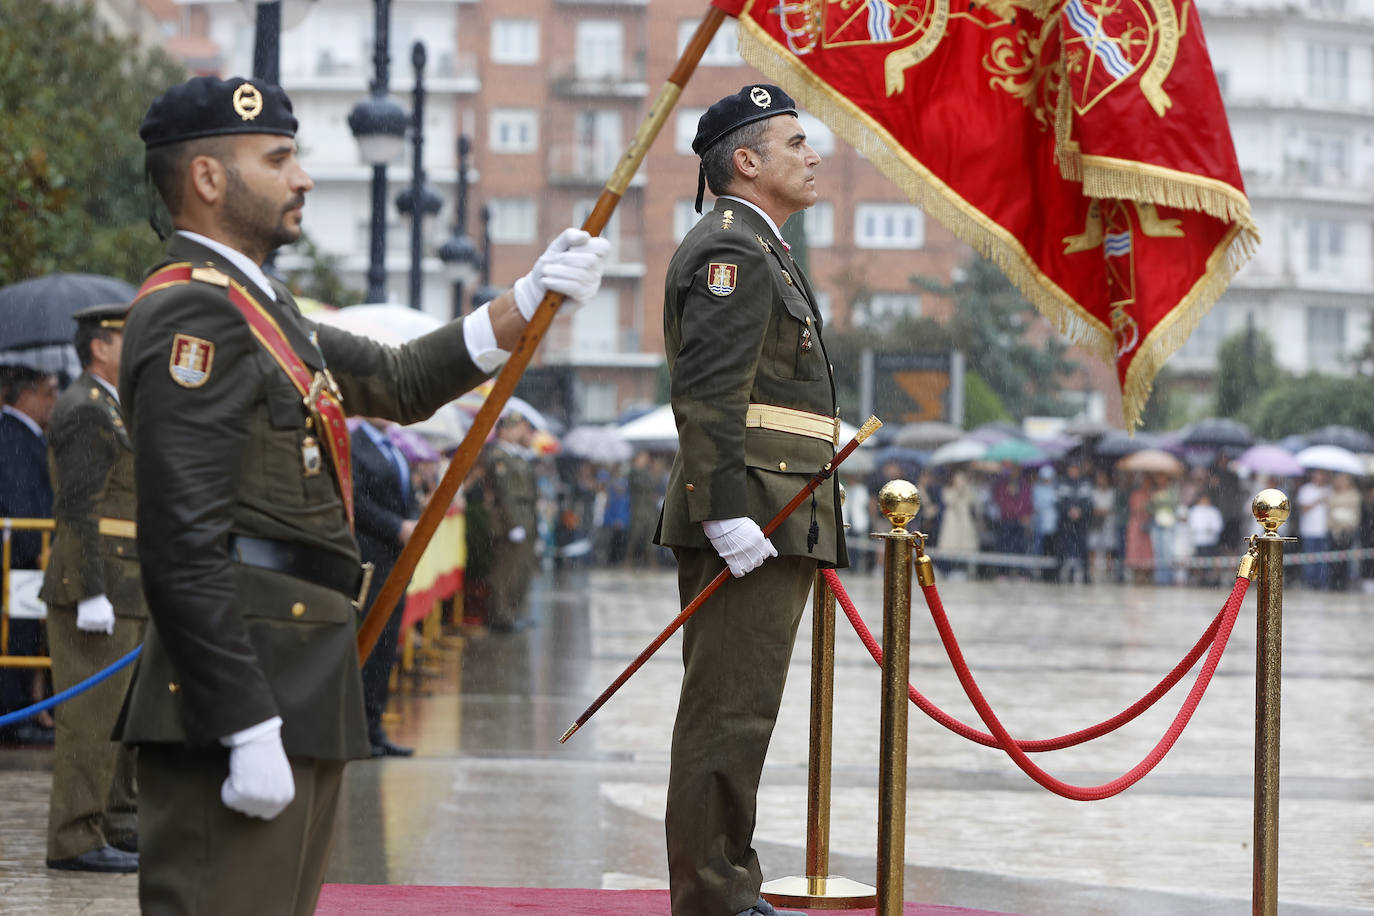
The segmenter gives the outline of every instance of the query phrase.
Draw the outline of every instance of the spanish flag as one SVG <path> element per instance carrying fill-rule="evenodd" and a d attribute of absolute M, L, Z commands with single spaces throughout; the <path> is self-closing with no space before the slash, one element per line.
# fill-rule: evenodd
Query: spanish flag
<path fill-rule="evenodd" d="M 1259 243 L 1195 3 L 1190 0 L 998 0 L 954 5 L 948 0 L 712 0 L 739 21 L 741 54 L 876 164 L 923 209 L 997 264 L 1058 329 L 1116 367 L 1128 426 L 1137 425 L 1158 370 L 1191 332 Z"/>

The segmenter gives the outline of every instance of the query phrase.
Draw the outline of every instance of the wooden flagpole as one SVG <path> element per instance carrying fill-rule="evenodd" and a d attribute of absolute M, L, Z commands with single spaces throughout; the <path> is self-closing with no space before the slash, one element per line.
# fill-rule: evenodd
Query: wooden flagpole
<path fill-rule="evenodd" d="M 356 635 L 359 663 L 365 662 L 402 595 L 424 551 L 461 484 L 475 462 L 477 455 L 565 298 L 553 291 L 546 294 L 499 375 L 448 467 Z M 582 228 L 596 237 L 605 227 L 651 145 L 665 123 L 704 52 L 727 15 L 716 6 L 710 7 L 609 179 Z"/>

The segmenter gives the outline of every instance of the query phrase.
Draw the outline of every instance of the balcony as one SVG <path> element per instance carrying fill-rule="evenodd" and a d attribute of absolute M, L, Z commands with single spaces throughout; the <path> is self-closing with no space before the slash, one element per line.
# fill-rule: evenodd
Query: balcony
<path fill-rule="evenodd" d="M 618 164 L 624 148 L 620 147 L 612 148 L 607 144 L 599 145 L 565 144 L 550 146 L 547 151 L 547 175 L 551 185 L 573 188 L 599 188 L 603 186 Z M 641 188 L 648 182 L 642 166 L 630 181 L 630 188 Z"/>
<path fill-rule="evenodd" d="M 323 50 L 312 60 L 283 61 L 282 75 L 293 90 L 335 90 L 355 93 L 366 91 L 374 75 L 374 68 L 369 51 L 354 57 L 345 57 Z M 480 89 L 477 55 L 469 53 L 457 53 L 450 49 L 430 52 L 425 71 L 425 85 L 428 92 L 439 93 L 473 94 Z M 404 94 L 413 91 L 413 72 L 407 59 L 402 67 L 393 59 L 390 84 L 390 92 Z"/>
<path fill-rule="evenodd" d="M 643 59 L 622 63 L 620 67 L 580 68 L 576 62 L 567 60 L 554 62 L 550 68 L 550 85 L 552 94 L 559 97 L 643 99 L 648 93 Z"/>

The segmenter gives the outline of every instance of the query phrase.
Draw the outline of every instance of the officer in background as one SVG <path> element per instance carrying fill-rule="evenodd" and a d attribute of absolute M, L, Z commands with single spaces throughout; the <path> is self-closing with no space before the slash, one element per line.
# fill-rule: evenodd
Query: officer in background
<path fill-rule="evenodd" d="M 779 226 L 817 200 L 814 171 L 821 159 L 809 145 L 792 100 L 776 85 L 751 85 L 713 105 L 701 116 L 692 148 L 702 157 L 697 209 L 706 183 L 718 197 L 714 209 L 687 234 L 670 263 L 665 284 L 665 345 L 679 442 L 655 542 L 672 547 L 678 561 L 680 598 L 684 607 L 720 572 L 723 559 L 733 575 L 684 625 L 684 674 L 672 745 L 666 815 L 666 831 L 672 910 L 676 916 L 769 916 L 775 911 L 758 895 L 763 874 L 752 844 L 758 783 L 783 691 L 797 627 L 818 566 L 847 566 L 836 481 L 822 487 L 767 539 L 760 529 L 835 455 L 838 424 L 833 379 L 821 337 L 821 320 L 809 282 L 789 254 Z"/>
<path fill-rule="evenodd" d="M 126 303 L 88 307 L 73 314 L 78 324 L 74 344 L 83 372 L 59 397 L 48 427 L 48 458 L 54 493 L 55 534 L 40 596 L 48 606 L 47 625 L 55 691 L 65 690 L 116 662 L 142 643 L 147 616 L 140 583 L 134 536 L 133 457 L 116 390 Z M 46 865 L 56 869 L 130 873 L 138 869 L 134 753 L 109 738 L 133 671 L 128 667 L 57 707 Z"/>
<path fill-rule="evenodd" d="M 529 447 L 533 434 L 533 427 L 522 415 L 511 413 L 501 419 L 497 439 L 485 448 L 483 460 L 489 531 L 492 543 L 491 595 L 488 616 L 488 627 L 495 632 L 510 632 L 522 626 L 526 618 L 525 601 L 531 581 L 538 571 L 538 559 L 534 548 L 538 540 L 537 489 L 534 468 L 534 453 Z"/>
<path fill-rule="evenodd" d="M 146 146 L 146 167 L 176 226 L 167 257 L 145 280 L 126 322 L 119 386 L 135 456 L 138 547 L 151 624 L 117 734 L 138 749 L 140 902 L 143 913 L 313 914 L 327 861 L 345 761 L 370 756 L 354 632 L 362 575 L 352 527 L 353 492 L 344 408 L 357 415 L 415 422 L 484 379 L 503 362 L 548 289 L 581 301 L 596 293 L 608 244 L 577 230 L 564 231 L 513 289 L 467 316 L 396 349 L 303 318 L 288 289 L 260 269 L 271 250 L 299 239 L 304 198 L 314 185 L 297 158 L 291 102 L 281 88 L 255 79 L 196 77 L 154 99 L 138 130 Z"/>
<path fill-rule="evenodd" d="M 356 533 L 361 559 L 374 567 L 364 607 L 369 612 L 415 526 L 419 507 L 411 482 L 410 466 L 398 447 L 387 437 L 387 421 L 364 417 L 353 429 L 351 437 L 355 505 Z M 361 671 L 371 756 L 411 756 L 414 749 L 392 743 L 381 721 L 389 699 L 390 675 L 395 662 L 405 604 L 403 599 L 394 607 Z"/>

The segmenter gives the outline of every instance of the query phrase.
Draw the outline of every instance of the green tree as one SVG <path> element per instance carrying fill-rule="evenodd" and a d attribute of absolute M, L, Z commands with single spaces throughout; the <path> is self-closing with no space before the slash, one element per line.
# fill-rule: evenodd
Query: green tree
<path fill-rule="evenodd" d="M 1348 425 L 1374 434 L 1374 378 L 1361 375 L 1350 377 L 1310 373 L 1304 376 L 1288 379 L 1265 392 L 1243 416 L 1250 424 L 1257 436 L 1274 439 L 1331 424 Z"/>
<path fill-rule="evenodd" d="M 338 257 L 322 251 L 308 234 L 302 233 L 301 237 L 293 246 L 294 251 L 306 259 L 306 266 L 286 273 L 285 282 L 295 296 L 312 298 L 321 303 L 341 308 L 361 303 L 364 298 L 364 291 L 345 285 L 338 273 Z"/>
<path fill-rule="evenodd" d="M 136 282 L 163 249 L 148 225 L 151 193 L 143 177 L 143 149 L 136 128 L 153 97 L 187 76 L 183 67 L 159 50 L 148 50 L 105 34 L 88 5 L 61 5 L 43 0 L 0 0 L 0 119 L 4 124 L 0 161 L 0 285 L 55 271 L 101 273 Z"/>
<path fill-rule="evenodd" d="M 1214 412 L 1217 417 L 1239 417 L 1249 405 L 1257 402 L 1269 389 L 1283 379 L 1275 358 L 1273 344 L 1267 335 L 1252 328 L 1247 328 L 1225 339 L 1218 348 Z"/>

